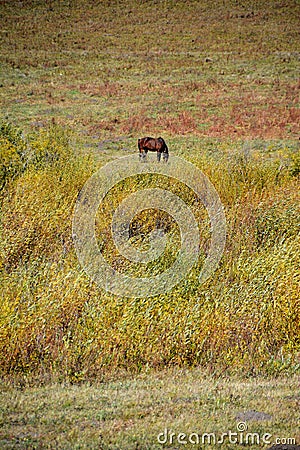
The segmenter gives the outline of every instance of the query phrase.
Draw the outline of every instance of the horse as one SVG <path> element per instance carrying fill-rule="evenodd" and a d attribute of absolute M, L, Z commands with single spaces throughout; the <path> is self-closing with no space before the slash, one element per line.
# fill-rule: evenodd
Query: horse
<path fill-rule="evenodd" d="M 160 138 L 145 137 L 144 138 L 138 139 L 138 144 L 139 154 L 140 160 L 145 160 L 145 159 L 147 155 L 148 151 L 156 151 L 157 153 L 157 160 L 159 163 L 161 159 L 161 155 L 163 155 L 163 162 L 167 162 L 169 157 L 169 153 L 168 148 L 163 138 L 159 137 Z"/>

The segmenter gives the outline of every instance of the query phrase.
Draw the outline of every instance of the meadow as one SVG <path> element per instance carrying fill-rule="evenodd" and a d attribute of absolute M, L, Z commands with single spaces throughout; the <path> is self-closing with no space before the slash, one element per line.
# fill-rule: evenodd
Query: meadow
<path fill-rule="evenodd" d="M 2 116 L 0 126 L 0 166 L 1 240 L 0 251 L 1 307 L 0 319 L 1 427 L 1 448 L 156 448 L 155 434 L 167 427 L 185 430 L 234 428 L 236 414 L 242 409 L 263 409 L 274 419 L 253 426 L 278 435 L 295 437 L 300 443 L 299 428 L 300 309 L 299 290 L 299 175 L 300 171 L 299 118 L 299 3 L 295 1 L 134 1 L 28 1 L 0 1 L 1 25 L 0 99 Z M 114 187 L 103 202 L 97 220 L 97 239 L 104 255 L 114 269 L 140 277 L 142 267 L 129 263 L 118 252 L 111 237 L 111 216 L 116 207 L 130 193 L 158 185 L 181 197 L 194 215 L 201 229 L 200 258 L 186 278 L 170 291 L 152 297 L 130 298 L 108 294 L 89 278 L 79 263 L 72 238 L 72 223 L 76 199 L 86 180 L 107 163 L 137 151 L 137 139 L 143 135 L 164 136 L 172 155 L 186 159 L 208 176 L 220 196 L 227 222 L 226 247 L 217 270 L 204 284 L 197 280 L 210 242 L 210 225 L 205 208 L 182 183 L 158 175 L 130 178 Z M 131 244 L 137 248 L 149 248 L 148 234 L 158 225 L 166 231 L 169 240 L 164 257 L 142 266 L 145 276 L 162 272 L 172 264 L 181 245 L 178 225 L 163 212 L 147 211 L 137 216 L 132 226 Z M 52 417 L 56 404 L 61 406 L 56 419 Z M 149 155 L 150 164 L 155 165 L 155 155 Z M 206 416 L 207 406 L 215 421 Z M 163 393 L 159 401 L 159 382 Z"/>

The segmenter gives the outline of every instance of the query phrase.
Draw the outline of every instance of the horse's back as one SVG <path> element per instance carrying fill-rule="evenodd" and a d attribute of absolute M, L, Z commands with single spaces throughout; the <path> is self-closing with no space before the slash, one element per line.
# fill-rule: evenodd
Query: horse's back
<path fill-rule="evenodd" d="M 149 151 L 156 151 L 162 153 L 168 153 L 168 148 L 163 138 L 161 137 L 156 138 L 150 137 L 146 137 L 138 139 L 138 147 L 141 152 L 142 150 Z"/>
<path fill-rule="evenodd" d="M 138 145 L 139 149 L 156 150 L 156 139 L 151 137 L 143 137 L 145 138 L 138 139 Z"/>

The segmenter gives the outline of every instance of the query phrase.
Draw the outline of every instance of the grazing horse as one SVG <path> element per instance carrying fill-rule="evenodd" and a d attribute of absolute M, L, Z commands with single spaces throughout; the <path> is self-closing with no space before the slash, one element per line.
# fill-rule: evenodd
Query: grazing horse
<path fill-rule="evenodd" d="M 138 144 L 140 160 L 145 160 L 148 151 L 156 151 L 157 153 L 157 158 L 158 162 L 159 162 L 161 158 L 161 154 L 163 154 L 163 159 L 166 163 L 167 162 L 169 157 L 169 153 L 168 148 L 163 138 L 159 137 L 160 138 L 145 137 L 144 138 L 138 139 Z"/>

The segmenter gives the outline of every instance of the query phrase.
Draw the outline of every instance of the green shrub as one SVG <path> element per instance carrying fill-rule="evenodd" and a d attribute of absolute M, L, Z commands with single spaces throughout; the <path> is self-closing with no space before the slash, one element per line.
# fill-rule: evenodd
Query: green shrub
<path fill-rule="evenodd" d="M 56 165 L 68 160 L 72 156 L 73 152 L 69 143 L 69 137 L 67 132 L 59 127 L 54 125 L 46 129 L 40 129 L 38 133 L 35 133 L 29 136 L 30 156 L 30 164 L 34 166 L 37 170 L 48 166 Z"/>
<path fill-rule="evenodd" d="M 0 127 L 0 190 L 4 188 L 8 181 L 14 179 L 23 173 L 29 168 L 33 168 L 39 170 L 59 164 L 63 164 L 72 158 L 73 152 L 69 143 L 69 137 L 66 131 L 56 126 L 52 126 L 47 129 L 40 130 L 36 133 L 28 134 L 26 141 L 21 131 L 9 123 L 3 122 Z"/>
<path fill-rule="evenodd" d="M 300 153 L 299 148 L 298 150 L 292 153 L 291 155 L 291 159 L 290 172 L 292 176 L 299 176 L 300 172 Z"/>
<path fill-rule="evenodd" d="M 20 175 L 26 169 L 27 163 L 27 145 L 22 135 L 22 132 L 9 123 L 3 122 L 0 126 L 0 190 L 2 190 L 10 179 L 13 179 Z"/>

